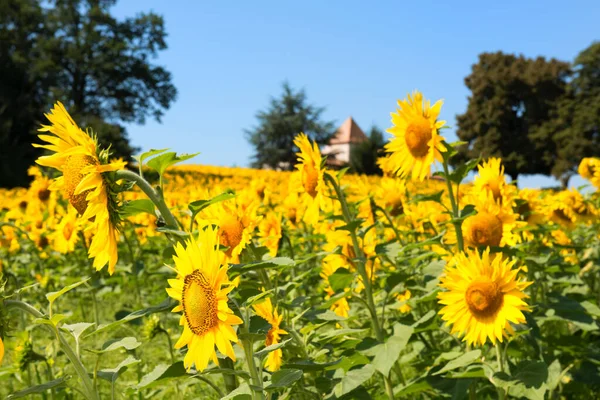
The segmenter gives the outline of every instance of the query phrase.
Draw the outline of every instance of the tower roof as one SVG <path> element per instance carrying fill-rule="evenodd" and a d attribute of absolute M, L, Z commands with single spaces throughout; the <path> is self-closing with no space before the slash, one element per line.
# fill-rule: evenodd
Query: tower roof
<path fill-rule="evenodd" d="M 329 142 L 329 144 L 337 144 L 360 143 L 365 141 L 369 139 L 362 130 L 351 117 L 348 117 L 342 124 L 338 129 L 337 132 Z"/>

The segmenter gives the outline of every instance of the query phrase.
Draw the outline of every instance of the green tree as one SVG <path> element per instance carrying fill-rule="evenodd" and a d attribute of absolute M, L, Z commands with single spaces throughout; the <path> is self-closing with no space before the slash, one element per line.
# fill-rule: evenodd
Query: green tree
<path fill-rule="evenodd" d="M 598 157 L 600 153 L 600 42 L 595 42 L 577 56 L 572 67 L 572 75 L 567 91 L 558 104 L 551 117 L 543 126 L 538 133 L 538 140 L 543 140 L 551 136 L 556 151 L 545 155 L 552 166 L 551 173 L 554 177 L 560 180 L 563 187 L 567 187 L 570 177 L 577 173 L 578 165 L 583 157 Z"/>
<path fill-rule="evenodd" d="M 43 3 L 33 0 L 6 0 L 0 4 L 0 85 L 4 107 L 0 111 L 0 144 L 13 154 L 22 149 L 21 159 L 0 164 L 0 186 L 23 184 L 26 169 L 40 153 L 29 145 L 35 140 L 35 130 L 54 101 L 62 101 L 77 121 L 90 121 L 90 126 L 98 132 L 99 141 L 105 145 L 112 141 L 114 156 L 129 159 L 134 149 L 129 145 L 125 129 L 119 123 L 126 122 L 144 123 L 149 116 L 158 120 L 176 97 L 176 90 L 171 81 L 171 74 L 163 68 L 152 63 L 159 51 L 166 49 L 164 23 L 162 17 L 152 13 L 142 13 L 134 17 L 118 20 L 109 13 L 116 0 L 53 0 Z M 20 97 L 12 99 L 14 93 L 18 93 Z"/>
<path fill-rule="evenodd" d="M 303 132 L 310 138 L 320 144 L 324 143 L 336 133 L 334 122 L 322 121 L 321 116 L 325 109 L 307 104 L 306 91 L 302 90 L 295 92 L 286 81 L 283 85 L 283 92 L 279 98 L 271 98 L 270 105 L 266 111 L 260 111 L 256 116 L 259 122 L 257 127 L 245 131 L 248 141 L 255 147 L 255 153 L 252 157 L 252 166 L 256 168 L 293 169 L 297 158 L 295 154 L 298 150 L 293 143 L 294 139 L 298 133 Z"/>
<path fill-rule="evenodd" d="M 459 156 L 452 160 L 458 163 L 470 158 L 495 156 L 502 158 L 506 173 L 514 180 L 521 174 L 551 174 L 555 159 L 549 155 L 556 154 L 555 144 L 542 127 L 552 114 L 557 104 L 561 100 L 567 89 L 567 81 L 570 71 L 570 64 L 554 59 L 548 60 L 542 57 L 532 59 L 499 52 L 495 53 L 484 53 L 479 56 L 479 62 L 472 67 L 472 72 L 464 81 L 471 92 L 466 113 L 457 116 L 457 136 L 468 143 L 459 149 Z"/>
<path fill-rule="evenodd" d="M 377 126 L 372 126 L 369 133 L 367 140 L 356 145 L 351 148 L 350 159 L 350 163 L 351 171 L 359 174 L 374 175 L 382 175 L 382 171 L 377 163 L 377 159 L 382 156 L 383 149 L 386 142 L 382 131 Z"/>

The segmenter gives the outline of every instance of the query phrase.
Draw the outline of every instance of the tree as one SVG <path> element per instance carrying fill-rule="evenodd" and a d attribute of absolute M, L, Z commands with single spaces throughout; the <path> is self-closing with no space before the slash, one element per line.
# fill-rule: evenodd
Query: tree
<path fill-rule="evenodd" d="M 298 133 L 303 132 L 311 139 L 320 144 L 327 142 L 336 132 L 334 122 L 321 121 L 321 116 L 325 109 L 308 104 L 304 90 L 295 92 L 286 81 L 283 85 L 283 92 L 280 98 L 271 98 L 270 105 L 266 111 L 260 111 L 256 116 L 259 122 L 258 126 L 245 131 L 248 141 L 255 147 L 255 153 L 252 157 L 252 166 L 256 168 L 293 169 L 297 158 L 295 153 L 299 150 L 293 144 L 294 139 Z"/>
<path fill-rule="evenodd" d="M 547 60 L 542 57 L 532 59 L 498 52 L 480 54 L 478 63 L 473 66 L 471 74 L 464 81 L 471 91 L 467 111 L 463 114 L 457 116 L 458 127 L 457 136 L 468 144 L 459 148 L 459 156 L 452 160 L 458 163 L 470 158 L 495 156 L 502 158 L 506 173 L 514 180 L 521 174 L 550 174 L 554 160 L 550 155 L 556 153 L 555 143 L 541 127 L 548 119 L 566 91 L 570 67 L 568 63 L 553 59 Z"/>
<path fill-rule="evenodd" d="M 91 127 L 97 131 L 100 143 L 106 146 L 110 140 L 118 143 L 113 148 L 115 156 L 129 159 L 134 149 L 129 146 L 125 129 L 120 122 L 144 123 L 148 115 L 158 120 L 176 97 L 176 90 L 171 81 L 171 74 L 162 67 L 150 63 L 160 50 L 166 49 L 164 23 L 162 17 L 152 13 L 145 13 L 119 21 L 109 13 L 116 0 L 53 0 L 43 3 L 33 0 L 5 0 L 0 7 L 0 87 L 6 109 L 0 109 L 0 140 L 14 152 L 16 145 L 27 151 L 18 170 L 11 166 L 0 165 L 0 185 L 23 184 L 24 170 L 40 153 L 29 148 L 35 139 L 35 130 L 54 101 L 62 101 L 77 121 L 90 121 Z M 21 96 L 11 100 L 15 92 Z M 15 176 L 5 180 L 11 174 Z"/>
<path fill-rule="evenodd" d="M 382 131 L 377 126 L 372 126 L 369 133 L 367 140 L 356 145 L 351 148 L 350 161 L 351 170 L 356 173 L 370 175 L 382 175 L 382 171 L 377 163 L 377 159 L 382 156 L 383 149 L 386 142 Z"/>
<path fill-rule="evenodd" d="M 551 137 L 556 151 L 545 156 L 553 160 L 551 174 L 561 181 L 562 187 L 567 187 L 570 177 L 577 173 L 578 166 L 583 157 L 597 157 L 600 153 L 600 42 L 595 42 L 576 57 L 572 69 L 572 78 L 569 83 L 568 90 L 558 103 L 549 120 L 544 124 L 539 133 L 540 139 Z"/>

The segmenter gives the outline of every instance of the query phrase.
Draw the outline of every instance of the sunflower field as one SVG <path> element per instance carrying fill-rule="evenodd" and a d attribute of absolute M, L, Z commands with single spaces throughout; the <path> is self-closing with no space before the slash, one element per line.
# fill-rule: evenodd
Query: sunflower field
<path fill-rule="evenodd" d="M 369 177 L 328 169 L 317 145 L 300 132 L 294 141 L 299 150 L 295 172 L 287 172 L 179 164 L 195 156 L 156 149 L 139 155 L 135 166 L 110 158 L 110 149 L 100 148 L 92 131 L 80 128 L 60 102 L 47 115 L 38 135 L 46 152 L 28 172 L 34 177 L 30 187 L 0 191 L 0 397 L 51 399 L 448 399 L 600 399 L 600 256 L 599 215 L 600 159 L 582 159 L 578 172 L 591 183 L 580 190 L 521 190 L 506 180 L 500 158 L 472 160 L 451 170 L 448 163 L 460 143 L 447 143 L 444 137 L 445 121 L 440 119 L 442 102 L 430 103 L 417 91 L 400 101 L 392 116 L 391 138 L 380 161 L 385 177 Z"/>

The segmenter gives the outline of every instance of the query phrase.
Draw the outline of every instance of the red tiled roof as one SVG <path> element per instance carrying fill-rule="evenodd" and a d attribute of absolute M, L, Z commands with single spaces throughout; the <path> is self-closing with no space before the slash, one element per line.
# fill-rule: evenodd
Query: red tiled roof
<path fill-rule="evenodd" d="M 351 117 L 348 117 L 342 124 L 338 129 L 337 133 L 334 136 L 330 141 L 329 144 L 337 144 L 360 143 L 369 140 L 362 130 Z"/>

